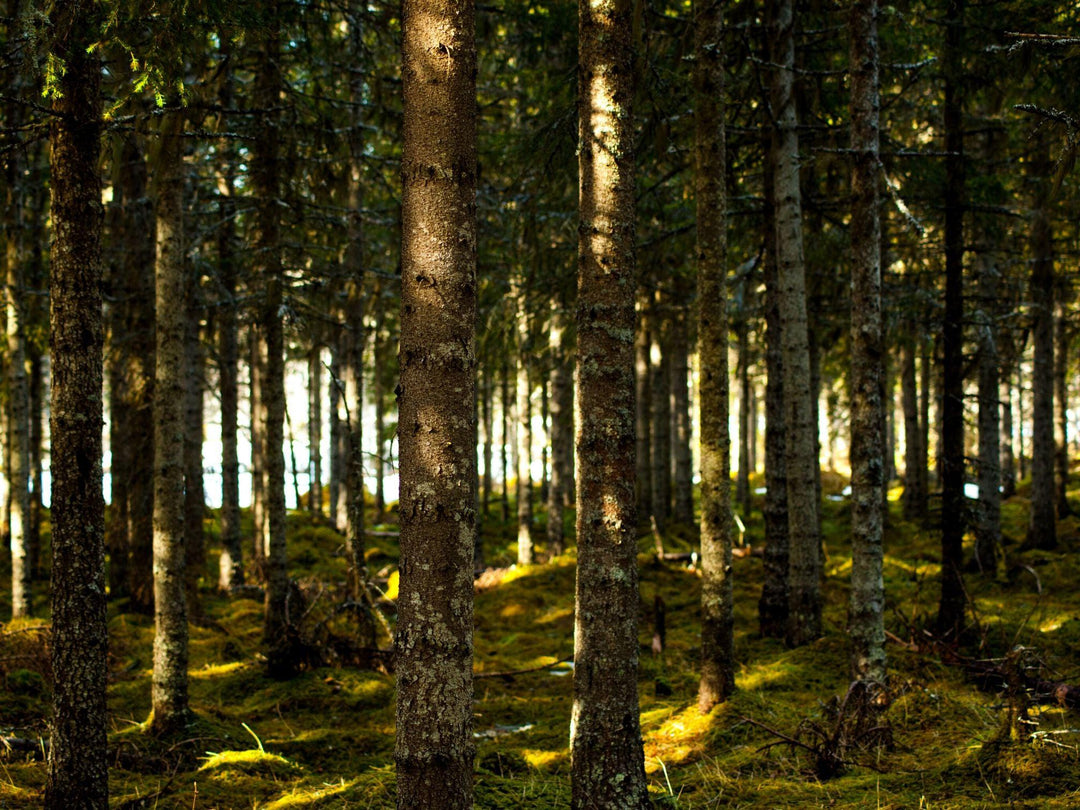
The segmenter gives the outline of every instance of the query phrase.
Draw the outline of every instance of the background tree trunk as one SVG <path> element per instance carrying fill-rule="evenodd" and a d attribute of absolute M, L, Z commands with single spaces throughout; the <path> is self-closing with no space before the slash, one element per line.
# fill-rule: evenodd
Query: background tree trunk
<path fill-rule="evenodd" d="M 677 305 L 673 314 L 671 329 L 671 387 L 673 466 L 674 523 L 691 527 L 694 521 L 692 456 L 691 447 L 692 430 L 690 409 L 689 326 L 687 321 L 689 316 L 685 302 L 690 300 L 692 293 L 686 288 L 689 282 L 680 276 L 676 280 Z"/>
<path fill-rule="evenodd" d="M 548 512 L 547 539 L 549 551 L 552 556 L 559 556 L 565 551 L 564 530 L 564 515 L 568 486 L 571 475 L 573 444 L 573 382 L 570 369 L 565 320 L 565 313 L 557 301 L 553 305 L 551 327 L 549 331 L 549 344 L 552 357 L 552 366 L 550 378 L 551 457 L 552 461 L 547 508 Z"/>

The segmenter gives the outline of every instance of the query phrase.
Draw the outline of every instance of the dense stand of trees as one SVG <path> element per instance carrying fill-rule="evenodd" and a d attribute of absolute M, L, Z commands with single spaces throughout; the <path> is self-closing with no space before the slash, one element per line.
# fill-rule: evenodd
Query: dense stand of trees
<path fill-rule="evenodd" d="M 764 574 L 758 611 L 760 632 L 799 647 L 823 635 L 822 459 L 851 476 L 852 562 L 849 622 L 852 679 L 885 685 L 883 551 L 887 499 L 899 452 L 904 518 L 941 532 L 938 634 L 951 644 L 964 641 L 971 589 L 1009 570 L 1000 505 L 1030 472 L 1029 546 L 1052 550 L 1067 501 L 1076 334 L 1070 290 L 1076 238 L 1077 87 L 1052 79 L 1075 68 L 1077 9 L 1067 2 L 1002 1 L 976 15 L 960 0 L 882 8 L 873 0 L 834 6 L 801 2 L 657 4 L 596 0 L 542 6 L 514 0 L 477 10 L 473 2 L 384 4 L 169 3 L 150 16 L 119 3 L 54 2 L 46 10 L 13 0 L 2 19 L 4 192 L 3 527 L 10 551 L 11 618 L 41 614 L 50 569 L 55 711 L 46 804 L 105 807 L 105 602 L 155 617 L 151 730 L 169 736 L 187 727 L 187 626 L 200 618 L 200 588 L 263 587 L 267 671 L 286 679 L 306 665 L 288 566 L 286 491 L 343 534 L 349 570 L 345 602 L 372 621 L 365 551 L 365 487 L 378 524 L 389 517 L 385 485 L 398 454 L 401 581 L 396 636 L 399 805 L 468 807 L 471 801 L 472 579 L 487 559 L 482 530 L 494 523 L 517 540 L 517 565 L 535 566 L 575 548 L 577 569 L 572 767 L 574 807 L 639 807 L 647 802 L 637 703 L 638 535 L 689 537 L 701 549 L 701 711 L 708 712 L 736 689 L 732 593 L 731 389 L 737 396 L 737 506 L 746 523 L 763 482 Z M 204 463 L 220 475 L 220 538 L 206 548 Z M 219 457 L 209 458 L 204 434 L 208 403 L 220 422 Z M 250 482 L 251 532 L 241 530 L 241 481 Z M 103 499 L 102 426 L 108 422 L 108 516 Z M 305 368 L 303 397 L 287 390 L 288 369 Z M 39 541 L 45 500 L 51 509 L 51 544 Z"/>

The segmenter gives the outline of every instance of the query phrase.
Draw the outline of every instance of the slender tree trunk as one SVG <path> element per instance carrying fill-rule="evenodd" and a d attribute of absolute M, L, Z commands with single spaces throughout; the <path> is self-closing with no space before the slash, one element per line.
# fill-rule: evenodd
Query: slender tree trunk
<path fill-rule="evenodd" d="M 965 529 L 963 383 L 963 276 L 965 181 L 963 119 L 963 30 L 964 0 L 948 0 L 945 24 L 946 34 L 944 61 L 945 85 L 944 113 L 946 157 L 945 214 L 945 297 L 943 335 L 943 373 L 941 433 L 942 534 L 941 539 L 942 576 L 937 625 L 940 633 L 957 640 L 963 629 L 966 601 L 962 577 L 963 551 L 962 542 Z"/>
<path fill-rule="evenodd" d="M 568 484 L 571 474 L 573 446 L 573 384 L 566 333 L 566 315 L 557 301 L 553 306 L 551 327 L 549 331 L 549 343 L 552 359 L 552 367 L 550 380 L 551 396 L 550 404 L 552 469 L 548 501 L 547 542 L 551 556 L 559 556 L 565 551 L 564 528 L 564 515 Z"/>
<path fill-rule="evenodd" d="M 510 420 L 510 380 L 508 359 L 504 356 L 501 363 L 500 371 L 500 461 L 502 481 L 501 496 L 501 521 L 505 527 L 509 520 L 509 480 L 510 466 L 508 454 L 511 448 L 511 437 L 509 432 Z"/>
<path fill-rule="evenodd" d="M 52 248 L 50 342 L 53 380 L 51 407 L 52 530 L 51 659 L 53 674 L 53 714 L 44 799 L 46 810 L 106 810 L 108 806 L 108 772 L 106 684 L 108 669 L 102 473 L 102 411 L 101 184 L 98 168 L 101 128 L 101 65 L 96 51 L 88 53 L 87 42 L 73 39 L 74 32 L 94 30 L 87 11 L 80 3 L 58 2 L 51 9 L 52 29 L 72 38 L 54 42 L 52 50 L 64 60 L 65 70 L 58 75 L 59 91 L 51 104 L 55 115 L 50 119 Z"/>
<path fill-rule="evenodd" d="M 676 524 L 691 526 L 694 522 L 691 438 L 692 431 L 690 409 L 689 326 L 687 322 L 689 315 L 685 306 L 680 303 L 674 313 L 672 320 L 671 353 L 671 399 L 673 415 L 673 456 L 674 470 L 673 483 L 674 505 L 673 519 Z M 688 282 L 679 277 L 676 281 L 676 293 L 680 302 L 690 300 L 691 293 L 685 287 Z"/>
<path fill-rule="evenodd" d="M 266 580 L 266 424 L 264 410 L 264 392 L 266 368 L 266 354 L 261 332 L 257 324 L 251 323 L 248 332 L 249 354 L 249 424 L 251 439 L 250 462 L 252 498 L 251 507 L 253 526 L 253 562 L 258 578 Z"/>
<path fill-rule="evenodd" d="M 921 445 L 923 438 L 920 422 L 916 370 L 916 339 L 913 334 L 914 329 L 913 325 L 902 345 L 901 387 L 904 417 L 905 445 L 904 500 L 904 517 L 909 520 L 924 520 L 926 508 L 926 491 L 922 488 L 925 478 L 924 471 L 919 469 L 925 454 Z"/>
<path fill-rule="evenodd" d="M 732 533 L 729 420 L 726 204 L 726 146 L 724 112 L 725 89 L 722 3 L 718 0 L 705 0 L 694 5 L 695 57 L 693 72 L 695 123 L 695 198 L 697 225 L 696 255 L 698 279 L 698 332 L 700 411 L 702 602 L 702 664 L 697 707 L 703 714 L 728 697 L 735 689 L 733 640 Z"/>
<path fill-rule="evenodd" d="M 1028 473 L 1028 457 L 1025 453 L 1025 436 L 1024 427 L 1025 423 L 1024 394 L 1024 378 L 1022 362 L 1018 362 L 1016 368 L 1018 413 L 1017 428 L 1017 433 L 1019 456 L 1019 478 L 1022 480 L 1026 478 Z"/>
<path fill-rule="evenodd" d="M 516 473 L 517 525 L 517 565 L 531 565 L 533 561 L 531 451 L 532 447 L 531 412 L 531 386 L 526 359 L 526 344 L 528 329 L 520 290 L 517 295 L 519 299 L 516 318 L 517 342 L 516 403 L 517 431 Z"/>
<path fill-rule="evenodd" d="M 182 112 L 167 113 L 160 128 L 161 148 L 155 175 L 155 208 L 157 228 L 156 293 L 156 361 L 154 414 L 154 579 L 155 625 L 152 691 L 152 726 L 156 733 L 169 735 L 180 731 L 188 721 L 188 636 L 185 585 L 184 417 L 185 387 L 185 308 L 176 304 L 187 299 L 190 289 L 185 280 L 183 221 L 183 175 Z"/>
<path fill-rule="evenodd" d="M 30 357 L 29 393 L 30 411 L 30 474 L 32 486 L 30 532 L 31 569 L 33 578 L 37 580 L 43 578 L 41 547 L 41 528 L 44 509 L 42 493 L 43 479 L 42 451 L 43 447 L 44 360 L 41 353 L 31 348 Z"/>
<path fill-rule="evenodd" d="M 183 532 L 186 554 L 185 570 L 188 614 L 196 621 L 202 620 L 202 607 L 198 592 L 199 579 L 206 574 L 206 554 L 204 520 L 206 506 L 203 476 L 203 460 L 204 386 L 205 358 L 201 341 L 201 326 L 203 307 L 199 275 L 192 265 L 185 269 L 185 298 L 187 309 L 184 326 L 184 429 L 183 452 L 184 487 L 184 527 Z"/>
<path fill-rule="evenodd" d="M 238 437 L 239 392 L 238 387 L 238 326 L 236 292 L 237 268 L 235 237 L 236 204 L 233 198 L 235 193 L 235 156 L 231 139 L 222 140 L 224 192 L 219 199 L 219 227 L 217 244 L 221 290 L 221 303 L 217 320 L 221 409 L 222 465 L 222 492 L 221 527 L 222 553 L 219 566 L 219 588 L 226 590 L 245 584 L 240 523 Z M 222 106 L 229 109 L 233 103 L 233 84 L 229 61 L 231 57 L 231 42 L 228 35 L 222 35 L 222 50 L 226 64 L 221 95 Z"/>
<path fill-rule="evenodd" d="M 329 431 L 330 456 L 329 463 L 329 508 L 332 525 L 340 532 L 343 528 L 338 512 L 342 477 L 342 455 L 339 450 L 342 440 L 343 425 L 340 418 L 341 386 L 341 369 L 340 360 L 341 340 L 341 327 L 335 325 L 330 344 L 330 357 L 328 389 Z"/>
<path fill-rule="evenodd" d="M 15 149 L 7 158 L 6 231 L 6 333 L 7 405 L 9 436 L 9 462 L 6 472 L 10 489 L 10 543 L 12 566 L 12 618 L 31 615 L 32 609 L 32 590 L 33 558 L 30 539 L 31 506 L 30 495 L 30 441 L 29 388 L 26 370 L 27 314 L 27 296 L 23 294 L 26 272 L 23 200 L 23 170 L 25 158 Z M 21 112 L 13 112 L 11 107 L 20 108 L 19 103 L 8 103 L 8 126 L 18 126 L 21 122 Z M 22 77 L 18 76 L 11 89 L 14 95 L 21 95 Z"/>
<path fill-rule="evenodd" d="M 920 479 L 920 490 L 924 501 L 919 505 L 920 517 L 924 526 L 929 524 L 929 509 L 930 475 L 929 466 L 930 452 L 929 448 L 930 432 L 930 404 L 933 394 L 932 353 L 932 341 L 924 337 L 920 342 L 920 373 L 919 430 L 920 438 L 918 446 L 919 456 L 917 470 Z"/>
<path fill-rule="evenodd" d="M 882 379 L 884 359 L 881 289 L 881 240 L 878 201 L 879 123 L 877 0 L 854 0 L 851 11 L 850 39 L 852 186 L 851 242 L 852 246 L 851 407 L 852 564 L 848 630 L 851 641 L 851 678 L 884 684 L 886 673 L 883 566 L 884 512 L 882 491 L 884 487 L 884 408 Z"/>
<path fill-rule="evenodd" d="M 775 165 L 776 236 L 779 296 L 779 313 L 782 323 L 784 409 L 786 436 L 785 450 L 789 541 L 788 595 L 789 607 L 786 640 L 791 647 L 805 644 L 821 635 L 821 561 L 818 507 L 818 468 L 807 312 L 807 301 L 801 218 L 797 126 L 794 89 L 794 0 L 775 0 L 775 17 L 770 23 L 775 61 L 779 66 L 773 71 L 772 108 L 777 121 L 772 154 Z"/>
<path fill-rule="evenodd" d="M 1055 442 L 1056 492 L 1056 513 L 1059 520 L 1072 514 L 1067 495 L 1069 475 L 1068 434 L 1068 411 L 1069 347 L 1070 341 L 1067 304 L 1069 300 L 1067 278 L 1061 277 L 1054 292 L 1056 296 L 1054 322 L 1055 339 L 1054 360 Z M 14 533 L 14 503 L 13 499 L 12 528 Z M 13 439 L 13 453 L 17 444 Z"/>
<path fill-rule="evenodd" d="M 493 488 L 493 430 L 494 388 L 491 374 L 486 370 L 481 373 L 480 385 L 481 389 L 480 403 L 482 416 L 483 446 L 482 453 L 484 470 L 482 480 L 481 514 L 484 521 L 490 520 Z"/>
<path fill-rule="evenodd" d="M 978 368 L 978 384 L 979 406 L 978 417 L 979 455 L 978 472 L 979 494 L 978 522 L 976 528 L 975 561 L 980 571 L 991 573 L 1005 581 L 1006 572 L 1001 530 L 1000 457 L 1000 433 L 999 354 L 997 346 L 996 312 L 997 304 L 998 269 L 992 258 L 984 254 L 981 258 L 978 283 L 981 305 L 978 315 L 979 343 Z"/>
<path fill-rule="evenodd" d="M 764 579 L 758 607 L 760 632 L 763 637 L 783 638 L 788 622 L 788 584 L 789 548 L 785 435 L 784 418 L 782 321 L 780 316 L 775 217 L 774 161 L 766 158 L 763 179 L 765 201 L 763 223 L 765 246 L 763 273 L 766 290 L 766 361 L 767 377 L 765 397 L 765 471 L 766 493 L 763 511 L 765 534 Z M 772 15 L 771 5 L 774 0 L 769 0 L 767 14 Z"/>
<path fill-rule="evenodd" d="M 375 523 L 384 523 L 386 519 L 385 484 L 386 467 L 384 454 L 385 448 L 385 382 L 384 363 L 386 359 L 385 322 L 385 314 L 381 284 L 376 288 L 375 321 L 373 339 L 373 392 L 375 424 L 374 422 L 376 454 L 374 461 L 375 465 Z M 490 476 L 490 470 L 486 467 L 486 474 Z M 490 490 L 490 479 L 487 484 Z"/>
<path fill-rule="evenodd" d="M 308 391 L 309 399 L 308 422 L 309 478 L 308 497 L 308 506 L 310 514 L 322 516 L 322 458 L 321 453 L 322 431 L 322 391 L 323 385 L 322 374 L 321 345 L 316 345 L 310 351 L 308 359 Z"/>
<path fill-rule="evenodd" d="M 1036 146 L 1037 152 L 1030 165 L 1036 192 L 1032 224 L 1031 247 L 1033 257 L 1030 289 L 1033 345 L 1032 402 L 1031 504 L 1027 544 L 1040 549 L 1054 549 L 1057 545 L 1055 511 L 1053 411 L 1054 361 L 1053 323 L 1054 303 L 1054 265 L 1053 238 L 1048 207 L 1047 185 L 1050 168 L 1049 150 L 1045 140 Z"/>
<path fill-rule="evenodd" d="M 748 435 L 749 459 L 748 468 L 749 474 L 756 474 L 759 468 L 758 461 L 758 397 L 757 388 L 753 379 L 750 379 L 748 374 L 748 412 L 749 422 L 747 431 Z M 752 504 L 752 491 L 750 495 Z"/>
<path fill-rule="evenodd" d="M 401 480 L 401 576 L 396 656 L 397 684 L 397 807 L 471 808 L 474 748 L 472 733 L 473 586 L 476 428 L 474 418 L 476 287 L 476 195 L 475 10 L 472 0 L 405 0 L 403 10 L 404 150 L 402 160 L 402 309 L 400 351 L 399 437 Z"/>
<path fill-rule="evenodd" d="M 751 510 L 750 474 L 751 470 L 750 451 L 750 385 L 748 368 L 749 360 L 749 324 L 742 318 L 736 328 L 738 345 L 739 411 L 738 415 L 739 435 L 739 467 L 736 485 L 736 500 L 740 507 L 744 521 L 748 520 Z"/>
<path fill-rule="evenodd" d="M 666 294 L 661 301 L 659 292 L 654 307 L 653 345 L 651 352 L 660 359 L 651 364 L 651 428 L 652 446 L 651 451 L 652 515 L 661 531 L 665 531 L 671 512 L 671 464 L 672 454 L 670 380 L 671 360 L 669 319 L 664 311 L 667 307 Z"/>
<path fill-rule="evenodd" d="M 547 376 L 541 374 L 539 381 L 540 396 L 541 436 L 541 453 L 540 457 L 541 473 L 541 478 L 539 490 L 539 502 L 547 504 L 550 480 L 550 408 L 548 382 Z"/>
<path fill-rule="evenodd" d="M 637 620 L 639 600 L 636 563 L 634 350 L 635 208 L 632 99 L 633 91 L 632 3 L 625 0 L 602 3 L 579 1 L 579 224 L 577 396 L 580 425 L 577 435 L 577 577 L 576 586 L 574 703 L 571 724 L 571 805 L 575 810 L 649 807 L 637 696 L 638 643 Z"/>
<path fill-rule="evenodd" d="M 1002 455 L 1001 462 L 1002 484 L 1002 499 L 1009 499 L 1016 493 L 1016 465 L 1014 453 L 1013 384 L 1013 369 L 1015 365 L 1015 351 L 1011 337 L 1006 327 L 1000 333 L 1004 348 L 1001 354 L 1004 359 L 1001 365 L 1003 390 L 1001 405 L 1001 435 Z"/>
<path fill-rule="evenodd" d="M 646 293 L 639 293 L 637 307 L 639 315 L 635 341 L 635 389 L 636 395 L 635 422 L 636 449 L 635 454 L 636 496 L 637 513 L 642 516 L 650 516 L 654 513 L 653 504 L 653 489 L 651 455 L 652 443 L 652 394 L 651 355 L 652 333 L 651 302 Z"/>

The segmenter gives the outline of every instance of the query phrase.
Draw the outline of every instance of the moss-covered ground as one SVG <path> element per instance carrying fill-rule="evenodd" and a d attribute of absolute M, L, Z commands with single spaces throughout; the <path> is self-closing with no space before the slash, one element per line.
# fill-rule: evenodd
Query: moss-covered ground
<path fill-rule="evenodd" d="M 805 720 L 828 732 L 837 722 L 828 706 L 848 688 L 845 623 L 849 568 L 847 502 L 836 494 L 843 482 L 827 479 L 823 521 L 827 553 L 825 637 L 796 651 L 757 635 L 756 611 L 763 568 L 759 556 L 740 557 L 735 564 L 737 694 L 707 717 L 696 712 L 699 575 L 685 563 L 655 563 L 652 537 L 643 531 L 640 549 L 641 716 L 650 792 L 658 807 L 839 808 L 1080 807 L 1080 716 L 1052 705 L 1030 709 L 1039 733 L 1033 742 L 1004 734 L 1007 702 L 998 692 L 982 689 L 932 647 L 918 644 L 935 611 L 939 565 L 936 533 L 904 522 L 894 501 L 887 537 L 886 577 L 892 702 L 876 723 L 890 726 L 894 746 L 845 750 L 848 765 L 833 779 L 817 778 L 813 753 L 779 742 L 763 725 L 813 745 Z M 290 681 L 272 681 L 262 673 L 260 601 L 214 593 L 209 570 L 201 596 L 206 620 L 191 630 L 190 700 L 197 716 L 183 738 L 156 741 L 144 729 L 149 710 L 152 618 L 110 609 L 111 804 L 126 808 L 393 808 L 394 681 L 391 675 L 348 667 L 309 668 Z M 476 806 L 486 808 L 569 806 L 568 732 L 572 687 L 571 665 L 560 663 L 572 653 L 574 554 L 524 569 L 511 569 L 515 542 L 508 526 L 487 522 L 484 552 L 494 568 L 477 581 L 475 651 Z M 1061 550 L 1051 553 L 1021 549 L 1028 506 L 1022 490 L 1003 507 L 1011 575 L 1007 583 L 969 572 L 972 631 L 962 650 L 969 657 L 991 660 L 1022 644 L 1048 679 L 1080 684 L 1080 561 L 1076 520 L 1061 522 Z M 0 624 L 0 734 L 28 739 L 45 736 L 49 703 L 47 651 L 39 620 Z M 309 622 L 330 614 L 345 576 L 342 537 L 324 524 L 297 513 L 290 517 L 290 565 L 314 604 Z M 0 754 L 0 809 L 39 806 L 46 769 L 34 752 Z M 368 566 L 392 587 L 398 548 L 389 523 L 369 542 Z M 661 656 L 651 651 L 656 596 L 666 605 L 667 644 Z M 691 532 L 674 528 L 665 538 L 667 551 L 691 550 Z M 761 546 L 760 513 L 747 523 L 747 541 Z M 38 616 L 47 615 L 45 588 L 39 585 Z M 343 634 L 349 626 L 339 617 L 325 626 Z M 2 589 L 1 619 L 8 615 L 9 591 Z M 384 628 L 378 628 L 377 643 L 390 645 Z"/>

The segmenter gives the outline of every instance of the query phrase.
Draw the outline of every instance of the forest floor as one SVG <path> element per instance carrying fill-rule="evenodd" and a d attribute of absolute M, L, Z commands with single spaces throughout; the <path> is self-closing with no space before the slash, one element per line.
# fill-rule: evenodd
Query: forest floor
<path fill-rule="evenodd" d="M 879 717 L 867 716 L 852 699 L 838 711 L 848 686 L 845 626 L 849 570 L 847 501 L 837 493 L 844 482 L 825 476 L 824 534 L 827 551 L 825 637 L 796 651 L 756 633 L 762 562 L 755 555 L 735 560 L 737 693 L 706 717 L 696 710 L 699 576 L 684 563 L 656 563 L 653 537 L 643 532 L 640 548 L 640 702 L 649 789 L 657 807 L 842 808 L 1077 807 L 1080 803 L 1080 719 L 1073 710 L 1047 704 L 1026 709 L 1037 734 L 1026 740 L 1009 734 L 1010 700 L 924 634 L 936 609 L 939 556 L 937 533 L 904 522 L 894 501 L 885 546 L 891 704 Z M 111 792 L 113 808 L 276 808 L 393 808 L 394 677 L 347 666 L 309 668 L 287 682 L 267 678 L 260 652 L 262 604 L 255 599 L 218 595 L 209 577 L 201 594 L 205 619 L 191 630 L 190 694 L 196 718 L 183 738 L 157 741 L 144 728 L 150 705 L 152 618 L 110 609 Z M 574 554 L 524 569 L 510 567 L 515 552 L 509 528 L 491 522 L 485 531 L 485 552 L 494 569 L 477 580 L 475 666 L 476 807 L 569 807 L 568 732 L 572 698 L 572 654 Z M 995 667 L 1008 652 L 1022 645 L 1021 663 L 1047 680 L 1080 684 L 1080 532 L 1075 518 L 1060 522 L 1061 550 L 1052 553 L 1021 550 L 1028 506 L 1024 489 L 1003 506 L 1011 577 L 1006 584 L 970 572 L 965 580 L 974 605 L 971 634 L 960 650 L 966 661 Z M 0 735 L 34 740 L 47 735 L 48 657 L 41 620 L 0 624 Z M 290 516 L 290 573 L 302 583 L 310 608 L 304 622 L 312 637 L 349 633 L 348 615 L 334 611 L 345 575 L 342 536 L 298 512 Z M 46 772 L 38 751 L 0 753 L 0 808 L 39 807 Z M 391 524 L 368 544 L 369 569 L 388 580 L 392 597 L 397 550 Z M 666 605 L 666 647 L 660 656 L 651 651 L 656 596 Z M 675 530 L 664 537 L 667 551 L 690 551 L 687 533 Z M 747 542 L 760 547 L 762 529 L 759 511 L 748 523 Z M 826 780 L 818 753 L 837 755 L 839 773 Z M 806 747 L 785 743 L 768 729 L 800 740 Z M 11 595 L 0 587 L 1 620 Z M 386 628 L 379 628 L 376 643 L 389 647 Z M 39 592 L 38 614 L 47 613 L 47 596 Z"/>

